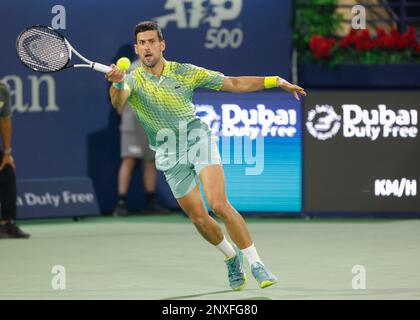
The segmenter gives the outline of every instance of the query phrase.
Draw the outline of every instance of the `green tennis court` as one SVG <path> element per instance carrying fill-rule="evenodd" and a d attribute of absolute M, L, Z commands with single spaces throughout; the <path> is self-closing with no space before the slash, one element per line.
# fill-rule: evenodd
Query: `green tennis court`
<path fill-rule="evenodd" d="M 420 233 L 420 220 L 320 219 L 307 220 L 301 219 L 246 218 L 261 256 L 271 271 L 279 277 L 279 284 L 266 289 L 259 289 L 247 266 L 248 282 L 246 289 L 240 292 L 229 291 L 226 268 L 221 253 L 203 240 L 190 222 L 184 216 L 175 214 L 170 216 L 142 216 L 123 218 L 101 217 L 75 222 L 70 219 L 28 221 L 20 222 L 32 236 L 29 240 L 0 240 L 0 299 L 224 299 L 228 300 L 247 299 L 420 299 L 420 257 L 419 253 Z M 352 268 L 356 265 L 364 266 L 366 274 L 366 290 L 356 290 L 352 288 Z M 56 264 L 65 267 L 65 290 L 54 290 L 52 284 L 56 274 L 51 271 Z"/>

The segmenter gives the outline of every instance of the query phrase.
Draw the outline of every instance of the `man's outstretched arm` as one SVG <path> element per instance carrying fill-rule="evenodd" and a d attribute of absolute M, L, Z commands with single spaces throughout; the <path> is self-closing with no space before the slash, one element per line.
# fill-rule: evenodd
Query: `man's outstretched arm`
<path fill-rule="evenodd" d="M 264 89 L 278 87 L 293 94 L 298 101 L 299 99 L 299 95 L 307 96 L 304 89 L 296 85 L 291 84 L 285 80 L 279 77 L 253 77 L 244 76 L 240 77 L 225 77 L 223 84 L 220 91 L 235 92 L 251 92 L 260 91 Z"/>

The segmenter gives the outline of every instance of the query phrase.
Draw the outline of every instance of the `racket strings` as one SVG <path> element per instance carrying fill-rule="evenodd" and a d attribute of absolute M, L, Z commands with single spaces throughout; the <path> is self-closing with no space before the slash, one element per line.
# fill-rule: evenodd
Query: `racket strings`
<path fill-rule="evenodd" d="M 66 66 L 69 60 L 69 52 L 63 38 L 54 31 L 46 27 L 33 27 L 23 32 L 19 38 L 17 44 L 17 48 L 18 54 L 22 62 L 30 68 L 37 71 L 46 72 L 58 71 L 59 70 Z"/>

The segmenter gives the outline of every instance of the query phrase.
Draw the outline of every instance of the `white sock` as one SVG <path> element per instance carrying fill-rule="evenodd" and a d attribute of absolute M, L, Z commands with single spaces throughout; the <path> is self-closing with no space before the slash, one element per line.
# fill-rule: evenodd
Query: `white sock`
<path fill-rule="evenodd" d="M 216 247 L 224 254 L 227 259 L 234 257 L 236 254 L 236 253 L 232 245 L 228 242 L 226 238 L 224 237 L 221 243 L 219 243 Z"/>
<path fill-rule="evenodd" d="M 246 257 L 250 266 L 256 262 L 259 262 L 264 265 L 261 260 L 259 256 L 255 247 L 254 243 L 249 247 L 241 250 Z"/>

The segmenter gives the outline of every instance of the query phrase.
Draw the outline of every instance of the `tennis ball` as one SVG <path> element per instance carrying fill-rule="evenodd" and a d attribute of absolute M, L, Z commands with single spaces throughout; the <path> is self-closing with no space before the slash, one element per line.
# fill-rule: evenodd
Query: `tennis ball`
<path fill-rule="evenodd" d="M 129 59 L 125 57 L 121 57 L 117 62 L 116 64 L 119 69 L 123 71 L 127 71 L 130 66 L 130 64 L 131 64 Z"/>

